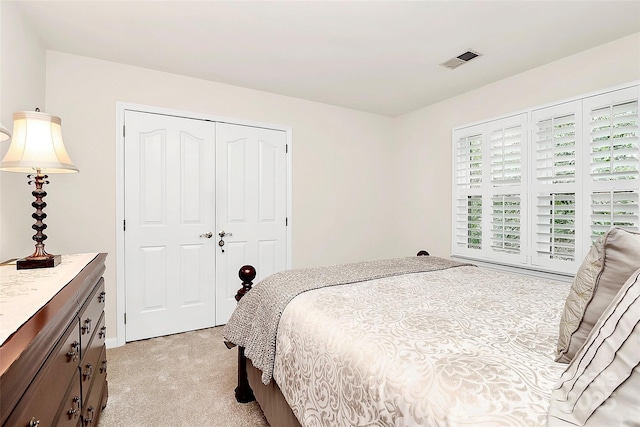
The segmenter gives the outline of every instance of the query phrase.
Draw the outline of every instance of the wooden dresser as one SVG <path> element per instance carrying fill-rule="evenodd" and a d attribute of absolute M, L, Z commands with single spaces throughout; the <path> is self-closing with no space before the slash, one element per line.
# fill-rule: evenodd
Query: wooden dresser
<path fill-rule="evenodd" d="M 25 427 L 32 426 L 69 426 L 78 427 L 96 426 L 102 410 L 106 405 L 108 396 L 106 351 L 105 342 L 106 332 L 104 311 L 105 299 L 104 271 L 106 254 L 63 255 L 61 264 L 55 268 L 17 271 L 15 265 L 0 267 L 0 374 L 0 425 Z"/>

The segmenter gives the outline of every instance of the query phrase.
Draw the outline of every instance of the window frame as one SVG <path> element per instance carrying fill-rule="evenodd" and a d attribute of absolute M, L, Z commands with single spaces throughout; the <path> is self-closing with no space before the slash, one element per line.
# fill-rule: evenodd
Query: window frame
<path fill-rule="evenodd" d="M 452 128 L 452 207 L 451 256 L 502 269 L 550 276 L 567 277 L 575 274 L 594 239 L 591 233 L 592 218 L 596 218 L 596 212 L 592 213 L 592 204 L 596 207 L 595 197 L 606 215 L 605 193 L 609 190 L 612 200 L 619 200 L 620 206 L 611 203 L 611 213 L 616 205 L 622 212 L 629 206 L 634 216 L 628 224 L 636 224 L 629 229 L 640 229 L 640 213 L 637 208 L 640 195 L 640 177 L 618 182 L 594 182 L 591 175 L 591 109 L 605 108 L 608 101 L 611 105 L 623 105 L 625 98 L 640 105 L 640 82 L 634 82 L 610 88 L 485 120 Z M 570 118 L 555 127 L 561 131 L 571 126 L 575 141 L 572 161 L 570 150 L 563 148 L 560 134 L 552 144 L 559 156 L 548 160 L 547 165 L 564 167 L 564 174 L 573 165 L 575 172 L 573 181 L 564 179 L 538 177 L 541 163 L 536 150 L 538 122 L 548 116 L 563 117 L 563 114 L 574 114 L 572 125 Z M 515 124 L 522 125 L 521 168 L 521 183 L 508 182 L 504 185 L 495 185 L 491 178 L 500 167 L 491 162 L 492 148 L 490 135 L 497 129 L 505 129 Z M 491 247 L 493 238 L 500 235 L 500 230 L 492 229 L 491 222 L 493 212 L 500 203 L 493 205 L 493 200 L 502 196 L 520 197 L 520 253 L 508 253 Z M 469 171 L 461 170 L 461 152 L 458 145 L 459 140 L 474 136 L 481 138 L 482 174 L 478 188 L 471 188 Z M 464 200 L 473 200 L 481 204 L 481 224 L 473 226 L 480 230 L 480 247 L 465 246 L 465 214 L 469 219 L 471 206 Z M 550 203 L 549 213 L 557 212 L 570 215 L 574 210 L 574 218 L 540 220 L 547 212 L 546 205 L 539 204 L 540 197 L 556 194 L 561 201 Z M 556 236 L 557 250 L 566 250 L 573 258 L 546 254 L 544 234 L 549 234 L 545 224 L 550 224 L 551 234 Z M 635 160 L 640 160 L 640 141 L 631 150 Z M 634 140 L 640 138 L 640 130 L 636 127 Z M 565 141 L 571 138 L 570 132 L 565 134 Z M 636 110 L 636 125 L 640 125 Z M 564 203 L 570 209 L 561 209 Z"/>

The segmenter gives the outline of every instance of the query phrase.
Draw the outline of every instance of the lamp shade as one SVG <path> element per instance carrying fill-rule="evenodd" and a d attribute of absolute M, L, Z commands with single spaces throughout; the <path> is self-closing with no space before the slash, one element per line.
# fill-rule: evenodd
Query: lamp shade
<path fill-rule="evenodd" d="M 2 123 L 0 123 L 0 142 L 7 140 L 11 138 L 11 135 L 8 130 L 4 127 Z"/>
<path fill-rule="evenodd" d="M 23 111 L 14 113 L 13 137 L 9 148 L 0 165 L 0 170 L 15 172 L 31 173 L 36 170 L 41 170 L 48 173 L 71 173 L 78 172 L 78 168 L 74 165 L 64 147 L 61 129 L 61 118 L 40 112 Z"/>

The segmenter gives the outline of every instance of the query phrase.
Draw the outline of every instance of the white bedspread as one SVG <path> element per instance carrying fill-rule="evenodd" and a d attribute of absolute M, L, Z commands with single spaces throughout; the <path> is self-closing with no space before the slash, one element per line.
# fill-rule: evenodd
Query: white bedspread
<path fill-rule="evenodd" d="M 287 306 L 281 318 L 278 331 L 274 377 L 294 412 L 304 426 L 545 426 L 550 391 L 566 366 L 553 361 L 558 332 L 559 319 L 570 284 L 491 272 L 473 267 L 459 267 L 435 272 L 413 274 L 309 291 L 298 296 Z"/>

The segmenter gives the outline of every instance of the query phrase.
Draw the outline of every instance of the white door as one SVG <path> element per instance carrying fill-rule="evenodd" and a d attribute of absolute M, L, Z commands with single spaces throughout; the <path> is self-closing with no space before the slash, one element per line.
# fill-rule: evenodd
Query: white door
<path fill-rule="evenodd" d="M 125 111 L 125 269 L 126 341 L 130 341 L 215 326 L 215 254 L 218 247 L 215 238 L 207 238 L 206 233 L 215 233 L 215 123 L 211 122 L 156 114 Z"/>
<path fill-rule="evenodd" d="M 216 243 L 223 241 L 223 246 L 216 245 L 216 324 L 226 324 L 236 304 L 234 297 L 241 284 L 238 275 L 239 268 L 248 263 L 256 268 L 258 275 L 254 282 L 275 272 L 286 269 L 287 249 L 287 190 L 286 133 L 282 131 L 223 123 L 218 123 L 216 129 L 216 189 L 217 193 L 216 216 Z"/>
<path fill-rule="evenodd" d="M 245 264 L 252 264 L 258 271 L 257 279 L 287 268 L 287 137 L 284 131 L 125 110 L 125 178 L 124 287 L 126 315 L 125 340 L 131 341 L 225 324 L 237 304 L 234 297 L 241 284 L 237 271 Z M 222 230 L 224 246 L 218 246 Z"/>

